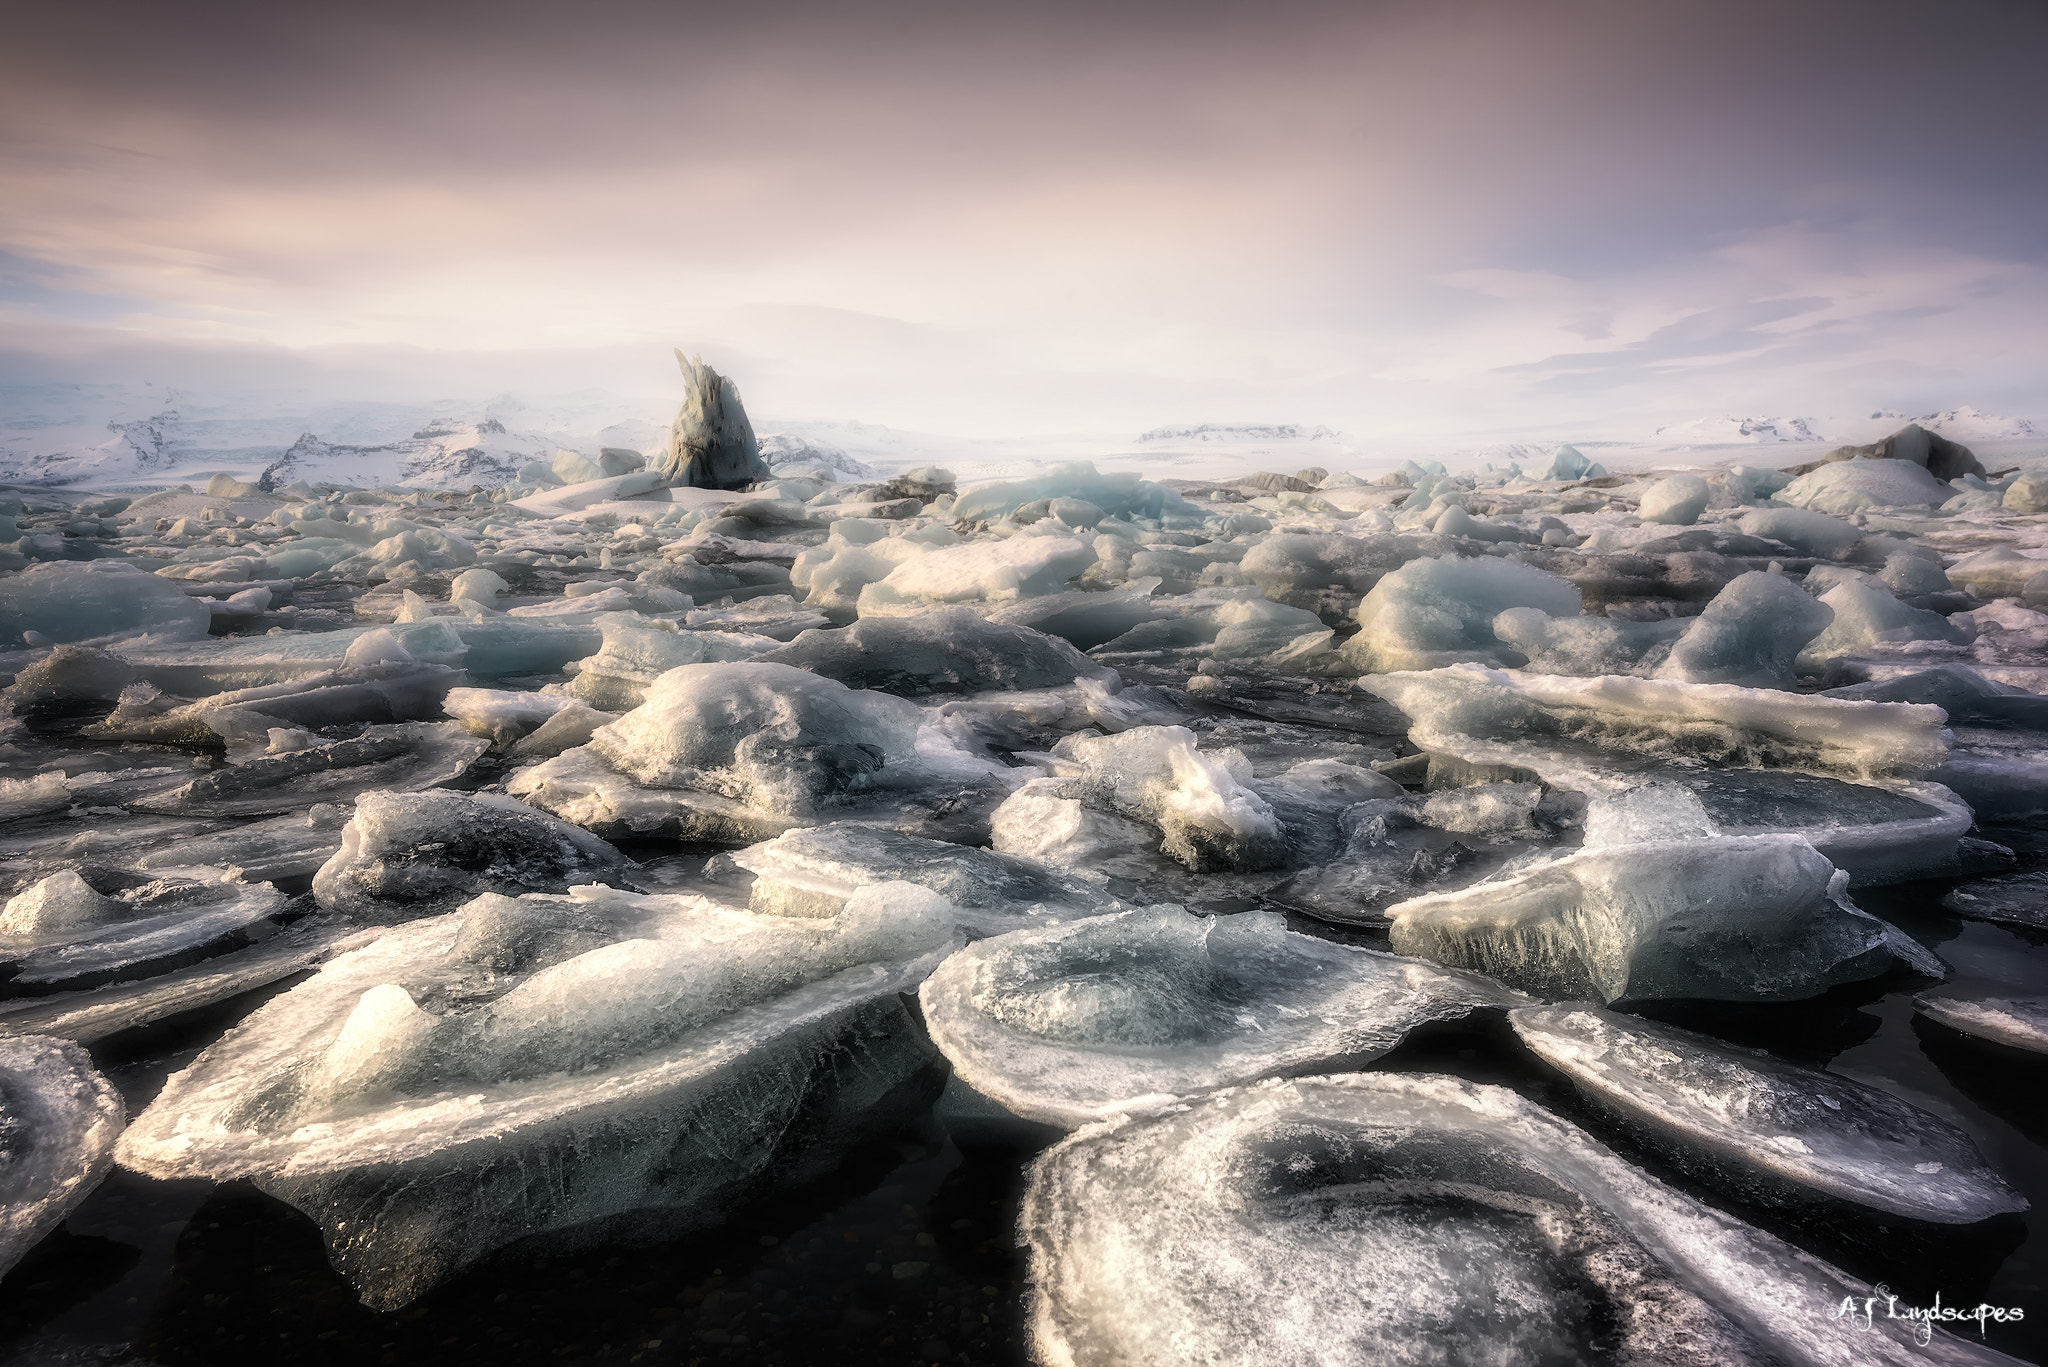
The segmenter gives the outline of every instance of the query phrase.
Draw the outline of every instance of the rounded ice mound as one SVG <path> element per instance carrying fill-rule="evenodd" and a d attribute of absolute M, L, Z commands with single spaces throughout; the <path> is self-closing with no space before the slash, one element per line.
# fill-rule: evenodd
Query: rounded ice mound
<path fill-rule="evenodd" d="M 1464 1016 L 1477 1006 L 1510 1006 L 1527 999 L 1475 975 L 1288 932 L 1280 914 L 1260 911 L 1207 919 L 1164 905 L 1049 928 L 1020 930 L 973 944 L 947 960 L 920 989 L 928 1030 L 964 1082 L 1021 1116 L 1067 1128 L 1220 1086 L 1344 1063 L 1356 1066 L 1389 1051 L 1420 1023 Z"/>
<path fill-rule="evenodd" d="M 626 884 L 631 863 L 606 841 L 513 799 L 497 795 L 432 791 L 420 793 L 369 793 L 359 798 L 338 852 L 315 874 L 313 891 L 322 908 L 373 921 L 409 920 L 453 910 L 481 893 L 559 893 L 578 883 Z"/>
<path fill-rule="evenodd" d="M 646 787 L 700 790 L 789 816 L 808 814 L 820 798 L 870 787 L 878 771 L 914 763 L 921 713 L 914 704 L 881 693 L 860 691 L 789 665 L 745 662 L 690 665 L 668 671 L 648 688 L 643 705 L 593 735 L 590 748 L 607 766 Z"/>
<path fill-rule="evenodd" d="M 1916 1220 L 1964 1225 L 2029 1206 L 1990 1166 L 1968 1135 L 1947 1121 L 1866 1085 L 1686 1031 L 1580 1004 L 1513 1010 L 1508 1018 L 1524 1044 L 1568 1076 L 1580 1093 L 1692 1173 L 1710 1177 L 1748 1199 L 1790 1205 L 1829 1197 Z"/>
<path fill-rule="evenodd" d="M 1533 607 L 1552 617 L 1575 618 L 1582 610 L 1580 591 L 1563 577 L 1516 562 L 1492 558 L 1464 559 L 1444 557 L 1411 561 L 1379 580 L 1361 602 L 1356 614 L 1361 630 L 1342 647 L 1345 658 L 1366 673 L 1427 669 L 1468 660 L 1498 665 L 1523 663 L 1525 658 L 1503 645 L 1493 632 L 1494 619 L 1510 608 Z"/>
<path fill-rule="evenodd" d="M 1846 514 L 1879 507 L 1941 505 L 1956 494 L 1955 488 L 1930 474 L 1926 467 L 1910 460 L 1859 458 L 1828 463 L 1796 479 L 1774 496 L 1781 502 L 1827 514 Z"/>
<path fill-rule="evenodd" d="M 1846 1329 L 1833 1312 L 1871 1289 L 1822 1262 L 1655 1181 L 1572 1127 L 1510 1091 L 1445 1077 L 1360 1074 L 1276 1081 L 1220 1091 L 1154 1116 L 1088 1127 L 1035 1162 L 1019 1223 L 1031 1260 L 1033 1346 L 1039 1361 L 1129 1367 L 1158 1363 L 1405 1364 L 1560 1362 L 1705 1367 L 1774 1362 L 1991 1363 L 2010 1359 L 1938 1329 L 1922 1349 L 1913 1322 L 1877 1317 L 1869 1333 Z"/>
<path fill-rule="evenodd" d="M 582 889 L 569 898 L 483 896 L 458 913 L 407 923 L 328 963 L 310 980 L 265 1004 L 171 1081 L 122 1139 L 121 1163 L 157 1177 L 248 1178 L 322 1224 L 333 1263 L 376 1308 L 395 1308 L 505 1243 L 624 1220 L 660 1220 L 671 1233 L 713 1221 L 764 1179 L 801 1182 L 871 1124 L 897 1123 L 938 1093 L 932 1052 L 903 1005 L 906 994 L 960 941 L 948 917 L 892 906 L 890 888 L 835 919 L 786 920 L 720 907 L 700 898 Z"/>
<path fill-rule="evenodd" d="M 1711 497 L 1711 490 L 1705 480 L 1692 475 L 1675 475 L 1658 481 L 1646 490 L 1640 499 L 1639 516 L 1643 522 L 1667 525 L 1689 526 L 1696 523 Z"/>
<path fill-rule="evenodd" d="M 25 646 L 23 632 L 33 631 L 50 643 L 69 643 L 115 636 L 145 634 L 161 641 L 194 641 L 206 638 L 212 618 L 209 609 L 174 582 L 119 560 L 37 563 L 9 577 L 5 592 L 0 594 L 0 648 L 17 649 Z"/>
<path fill-rule="evenodd" d="M 1838 518 L 1811 510 L 1781 507 L 1762 509 L 1743 514 L 1735 523 L 1739 530 L 1750 535 L 1776 540 L 1792 546 L 1803 554 L 1824 558 L 1838 558 L 1864 538 L 1861 529 Z"/>
<path fill-rule="evenodd" d="M 1699 684 L 1729 684 L 1760 688 L 1790 688 L 1795 684 L 1794 663 L 1801 650 L 1833 622 L 1833 607 L 1814 598 L 1782 576 L 1752 570 L 1731 581 L 1675 641 L 1655 677 Z"/>
<path fill-rule="evenodd" d="M 198 962 L 230 954 L 272 934 L 271 918 L 286 909 L 287 898 L 268 883 L 224 880 L 221 870 L 210 868 L 157 868 L 142 876 L 119 875 L 95 888 L 75 870 L 54 875 L 9 901 L 0 924 L 0 998 L 45 996 L 106 985 L 135 983 Z"/>

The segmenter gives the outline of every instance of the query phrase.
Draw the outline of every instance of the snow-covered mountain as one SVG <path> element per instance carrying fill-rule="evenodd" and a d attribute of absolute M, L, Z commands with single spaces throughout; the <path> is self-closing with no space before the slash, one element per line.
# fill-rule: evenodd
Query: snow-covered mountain
<path fill-rule="evenodd" d="M 472 422 L 433 422 L 401 440 L 371 445 L 334 444 L 306 432 L 265 472 L 275 484 L 298 480 L 371 484 L 399 483 L 461 488 L 471 485 L 496 486 L 512 481 L 521 467 L 532 461 L 551 462 L 556 448 L 552 441 L 539 435 L 511 432 L 494 417 Z"/>
<path fill-rule="evenodd" d="M 1983 413 L 1971 405 L 1931 413 L 1911 415 L 1889 410 L 1880 410 L 1869 415 L 1871 421 L 1884 424 L 1887 432 L 1910 423 L 1916 423 L 1955 441 L 2021 439 L 2040 435 L 2039 430 L 2030 420 Z"/>
<path fill-rule="evenodd" d="M 1742 417 L 1720 416 L 1698 418 L 1657 428 L 1654 435 L 1662 441 L 1682 445 L 1810 443 L 1827 439 L 1815 428 L 1815 420 L 1801 417 Z"/>
<path fill-rule="evenodd" d="M 1206 423 L 1193 426 L 1155 428 L 1137 436 L 1138 443 L 1311 441 L 1333 439 L 1339 434 L 1326 427 L 1289 424 L 1225 424 Z"/>

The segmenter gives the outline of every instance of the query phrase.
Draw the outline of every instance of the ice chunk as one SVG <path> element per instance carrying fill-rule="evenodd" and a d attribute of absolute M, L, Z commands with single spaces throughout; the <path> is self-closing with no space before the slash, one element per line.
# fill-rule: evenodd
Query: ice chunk
<path fill-rule="evenodd" d="M 1425 538 L 1394 536 L 1359 537 L 1333 533 L 1275 533 L 1259 537 L 1239 562 L 1240 571 L 1269 596 L 1300 595 L 1338 588 L 1359 594 L 1368 592 L 1388 573 L 1426 553 L 1426 546 L 1444 547 L 1446 543 Z"/>
<path fill-rule="evenodd" d="M 943 963 L 919 992 L 932 1037 L 967 1084 L 1020 1116 L 1069 1128 L 1133 1109 L 1149 1109 L 1192 1093 L 1264 1077 L 1364 1062 L 1390 1050 L 1417 1024 L 1464 1016 L 1476 1006 L 1508 1006 L 1524 999 L 1479 977 L 1290 932 L 1279 914 L 1265 911 L 1205 919 L 1166 904 L 1053 928 L 1020 930 L 972 945 Z"/>
<path fill-rule="evenodd" d="M 1192 731 L 1176 726 L 1143 726 L 1110 737 L 1077 734 L 1060 741 L 1053 753 L 1079 764 L 1087 794 L 1118 815 L 1140 819 L 1162 832 L 1161 851 L 1194 870 L 1215 867 L 1246 869 L 1275 866 L 1286 857 L 1285 834 L 1269 803 L 1245 785 L 1251 770 L 1241 756 L 1201 754 Z"/>
<path fill-rule="evenodd" d="M 1509 608 L 1532 607 L 1554 617 L 1573 617 L 1581 611 L 1579 590 L 1561 577 L 1517 562 L 1487 558 L 1465 559 L 1445 557 L 1412 561 L 1382 578 L 1362 600 L 1356 613 L 1361 630 L 1342 647 L 1346 658 L 1366 673 L 1428 668 L 1456 662 L 1523 663 L 1493 633 L 1493 621 Z"/>
<path fill-rule="evenodd" d="M 9 577 L 5 592 L 0 594 L 0 649 L 22 648 L 25 632 L 35 632 L 43 643 L 67 643 L 144 634 L 157 641 L 191 641 L 206 637 L 212 619 L 209 610 L 175 583 L 118 560 L 37 563 Z"/>
<path fill-rule="evenodd" d="M 1656 677 L 1698 684 L 1736 684 L 1756 688 L 1789 688 L 1794 685 L 1793 664 L 1802 649 L 1829 625 L 1834 615 L 1830 604 L 1817 601 L 1783 577 L 1763 572 L 1749 572 L 1730 582 L 1673 644 Z"/>
<path fill-rule="evenodd" d="M 1041 1361 L 1063 1363 L 1656 1363 L 1668 1367 L 1854 1362 L 1892 1366 L 2006 1362 L 2004 1356 L 1936 1328 L 1922 1348 L 1919 1322 L 1876 1315 L 1868 1331 L 1835 1318 L 1843 1304 L 1861 1307 L 1872 1289 L 1797 1249 L 1659 1183 L 1535 1104 L 1507 1090 L 1444 1077 L 1360 1074 L 1231 1088 L 1157 1115 L 1083 1130 L 1037 1159 L 1019 1221 L 1031 1262 L 1033 1351 Z"/>
<path fill-rule="evenodd" d="M 1084 541 L 1061 537 L 1017 536 L 1005 541 L 975 542 L 955 547 L 935 549 L 904 562 L 879 581 L 868 585 L 859 594 L 858 609 L 861 616 L 909 615 L 936 604 L 977 601 L 1010 602 L 1056 591 L 1095 560 L 1094 550 Z"/>
<path fill-rule="evenodd" d="M 489 741 L 497 748 L 505 748 L 535 730 L 562 710 L 575 705 L 575 700 L 560 694 L 474 688 L 454 688 L 447 694 L 444 704 L 447 714 L 460 722 L 469 733 Z"/>
<path fill-rule="evenodd" d="M 119 657 L 85 647 L 60 644 L 38 661 L 19 671 L 0 697 L 15 714 L 51 714 L 104 709 L 105 704 L 115 702 L 134 679 L 134 669 Z"/>
<path fill-rule="evenodd" d="M 41 996 L 150 977 L 234 950 L 269 936 L 271 918 L 286 910 L 287 898 L 270 885 L 223 879 L 219 870 L 183 868 L 121 879 L 103 885 L 102 898 L 85 919 L 68 922 L 56 916 L 47 925 L 26 914 L 16 920 L 14 904 L 9 905 L 9 920 L 22 928 L 0 932 L 0 997 Z"/>
<path fill-rule="evenodd" d="M 902 999 L 959 941 L 944 917 L 900 917 L 874 905 L 827 920 L 784 921 L 684 897 L 646 897 L 591 888 L 571 899 L 481 897 L 461 912 L 393 928 L 264 1006 L 171 1081 L 122 1139 L 122 1164 L 157 1177 L 247 1178 L 321 1223 L 333 1263 L 376 1308 L 402 1306 L 459 1269 L 517 1239 L 591 1240 L 658 1227 L 662 1238 L 716 1220 L 765 1179 L 788 1185 L 820 1173 L 869 1125 L 896 1124 L 938 1094 L 930 1051 Z"/>
<path fill-rule="evenodd" d="M 1863 539 L 1863 531 L 1852 524 L 1811 510 L 1787 508 L 1768 508 L 1745 513 L 1735 522 L 1742 532 L 1783 542 L 1806 554 L 1823 558 L 1839 558 Z"/>
<path fill-rule="evenodd" d="M 310 878 L 341 846 L 343 829 L 352 816 L 351 809 L 336 803 L 316 803 L 306 809 L 272 819 L 235 825 L 217 834 L 178 834 L 138 853 L 131 844 L 120 851 L 120 858 L 132 858 L 135 869 L 166 870 L 189 865 L 239 869 L 245 881 L 262 882 Z"/>
<path fill-rule="evenodd" d="M 208 749 L 221 749 L 224 735 L 235 727 L 228 714 L 239 712 L 257 713 L 269 723 L 316 729 L 365 723 L 386 724 L 439 717 L 453 686 L 464 679 L 463 671 L 414 659 L 400 647 L 395 654 L 269 684 L 215 693 L 189 704 L 143 679 L 123 690 L 114 711 L 80 733 L 99 740 L 131 740 Z"/>
<path fill-rule="evenodd" d="M 1593 616 L 1556 618 L 1532 607 L 1511 608 L 1496 616 L 1492 628 L 1496 637 L 1526 657 L 1526 669 L 1536 673 L 1590 677 L 1612 674 L 1650 675 L 1669 656 L 1673 643 L 1694 625 L 1695 618 L 1669 618 L 1644 622 Z"/>
<path fill-rule="evenodd" d="M 1941 614 L 1907 606 L 1878 584 L 1843 582 L 1825 592 L 1818 601 L 1833 611 L 1833 621 L 1801 650 L 1798 662 L 1803 672 L 1818 673 L 1838 657 L 1875 651 L 1904 642 L 1935 640 L 1965 645 L 1976 638 L 1973 624 L 1952 622 Z"/>
<path fill-rule="evenodd" d="M 1548 999 L 1781 1001 L 1801 999 L 1889 971 L 1898 955 L 1921 971 L 1944 977 L 1938 961 L 1883 922 L 1857 909 L 1846 897 L 1846 880 L 1810 843 L 1793 835 L 1649 841 L 1594 848 L 1459 891 L 1424 895 L 1388 908 L 1395 951 L 1482 972 Z"/>
<path fill-rule="evenodd" d="M 868 618 L 843 629 L 805 632 L 793 642 L 760 657 L 762 662 L 798 667 L 857 689 L 875 689 L 908 697 L 930 694 L 1062 687 L 1085 677 L 1117 685 L 1116 674 L 1089 660 L 1067 642 L 1028 628 L 991 622 L 965 607 L 952 607 L 899 618 Z"/>
<path fill-rule="evenodd" d="M 1583 822 L 1583 847 L 1588 849 L 1665 840 L 1680 840 L 1721 834 L 1695 791 L 1675 783 L 1651 783 L 1600 795 L 1588 803 Z"/>
<path fill-rule="evenodd" d="M 1494 840 L 1506 840 L 1535 834 L 1533 818 L 1543 795 L 1540 784 L 1522 782 L 1492 782 L 1438 792 L 1429 797 L 1421 809 L 1421 820 L 1432 826 L 1458 834 Z"/>
<path fill-rule="evenodd" d="M 1426 888 L 1453 880 L 1476 881 L 1491 862 L 1441 829 L 1421 823 L 1418 804 L 1404 796 L 1363 800 L 1343 810 L 1338 821 L 1343 846 L 1333 857 L 1318 862 L 1264 895 L 1270 900 L 1338 924 L 1386 927 L 1385 908 Z"/>
<path fill-rule="evenodd" d="M 0 779 L 0 821 L 10 821 L 63 809 L 71 805 L 72 801 L 65 774 L 60 771 L 50 771 L 25 779 Z"/>
<path fill-rule="evenodd" d="M 976 928 L 994 934 L 1033 919 L 1090 917 L 1113 909 L 1116 903 L 1096 887 L 1029 859 L 869 826 L 841 823 L 791 832 L 732 854 L 731 862 L 755 875 L 749 902 L 756 911 L 783 916 L 833 915 L 860 888 L 893 881 L 912 883 L 942 896 Z"/>
<path fill-rule="evenodd" d="M 1425 751 L 1452 735 L 1513 742 L 1524 749 L 1576 740 L 1611 751 L 1705 757 L 1721 763 L 1802 767 L 1863 777 L 1918 774 L 1931 770 L 1947 757 L 1944 716 L 1938 709 L 1910 704 L 1849 701 L 1727 685 L 1612 677 L 1580 679 L 1503 672 L 1467 663 L 1429 672 L 1403 672 L 1361 679 L 1359 686 L 1393 703 L 1417 722 L 1410 739 Z M 1515 763 L 1515 749 L 1501 749 L 1502 763 Z"/>
<path fill-rule="evenodd" d="M 688 665 L 666 672 L 648 689 L 644 705 L 594 734 L 590 749 L 612 769 L 646 787 L 700 790 L 784 815 L 808 815 L 820 799 L 872 787 L 880 771 L 914 765 L 921 713 L 914 704 L 883 694 L 856 690 L 787 665 L 751 662 Z"/>
<path fill-rule="evenodd" d="M 677 629 L 672 622 L 643 618 L 633 613 L 609 612 L 596 619 L 604 638 L 599 653 L 576 663 L 576 676 L 570 686 L 571 694 L 596 710 L 623 713 L 641 705 L 649 685 L 667 671 L 686 665 L 744 660 L 776 648 L 776 641 L 735 632 L 699 632 Z"/>
<path fill-rule="evenodd" d="M 39 881 L 30 888 L 11 897 L 0 910 L 0 937 L 23 937 L 53 935 L 62 932 L 85 930 L 127 918 L 131 909 L 95 891 L 77 872 L 67 870 Z"/>
<path fill-rule="evenodd" d="M 460 778 L 488 747 L 485 741 L 466 734 L 457 722 L 367 726 L 354 738 L 289 749 L 214 770 L 168 792 L 131 803 L 133 810 L 172 814 L 245 815 L 280 813 L 317 802 L 345 802 L 372 791 L 410 791 L 435 787 Z"/>
<path fill-rule="evenodd" d="M 113 1164 L 115 1144 L 126 1117 L 123 1105 L 113 1086 L 95 1069 L 86 1051 L 70 1041 L 40 1036 L 0 1038 L 0 1275 L 7 1272 L 97 1186 Z"/>
<path fill-rule="evenodd" d="M 1658 481 L 1645 490 L 1640 500 L 1639 514 L 1643 522 L 1667 525 L 1689 526 L 1696 523 L 1707 506 L 1712 492 L 1705 480 L 1692 475 L 1675 475 Z"/>
<path fill-rule="evenodd" d="M 338 850 L 316 875 L 312 889 L 322 908 L 373 922 L 408 920 L 449 911 L 479 893 L 560 893 L 577 884 L 602 883 L 630 887 L 630 862 L 603 839 L 505 796 L 445 792 L 363 794 Z"/>
<path fill-rule="evenodd" d="M 2029 1205 L 1990 1167 L 1969 1136 L 1948 1122 L 1882 1091 L 1838 1075 L 1786 1063 L 1760 1051 L 1738 1048 L 1694 1033 L 1578 1004 L 1516 1010 L 1508 1017 L 1518 1035 L 1536 1054 L 1565 1073 L 1583 1096 L 1689 1173 L 1715 1181 L 1747 1200 L 1799 1205 L 1823 1195 L 1914 1220 L 1965 1225 Z"/>
<path fill-rule="evenodd" d="M 1921 1015 L 1960 1032 L 2031 1053 L 2048 1054 L 2048 998 L 1998 998 L 1968 999 L 1946 996 L 1923 996 L 1914 998 L 1914 1007 Z"/>
<path fill-rule="evenodd" d="M 309 918 L 263 941 L 136 981 L 108 984 L 89 989 L 0 1001 L 0 1036 L 46 1034 L 89 1043 L 135 1028 L 210 1007 L 303 971 L 326 956 L 345 933 L 322 918 Z"/>

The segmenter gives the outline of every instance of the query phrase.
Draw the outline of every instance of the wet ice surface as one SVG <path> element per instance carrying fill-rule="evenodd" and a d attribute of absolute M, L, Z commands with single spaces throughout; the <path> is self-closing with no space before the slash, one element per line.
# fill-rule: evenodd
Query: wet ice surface
<path fill-rule="evenodd" d="M 1196 1155 L 1234 1141 L 1212 1088 L 1367 1068 L 1368 1086 L 1466 1096 L 1400 1140 L 1343 1140 L 1384 1190 L 1284 1158 L 1300 1199 L 1264 1207 L 1258 1238 L 1305 1249 L 1333 1237 L 1435 1275 L 1435 1307 L 1354 1304 L 1292 1266 L 1208 1336 L 1228 1360 L 1295 1360 L 1407 1316 L 1381 1356 L 1483 1352 L 1672 1360 L 1877 1353 L 1822 1304 L 1843 1277 L 1888 1285 L 1909 1304 L 2037 1306 L 2048 953 L 2042 934 L 2048 589 L 2033 582 L 2047 529 L 1990 483 L 1840 461 L 1797 484 L 1756 471 L 1606 479 L 1562 451 L 1535 482 L 1502 471 L 1166 484 L 1079 468 L 959 490 L 937 469 L 848 485 L 795 466 L 742 491 L 670 486 L 617 452 L 526 471 L 509 495 L 311 489 L 179 494 L 55 536 L 24 506 L 0 586 L 0 1042 L 82 1040 L 128 1104 L 126 1159 L 0 1285 L 0 1332 L 15 1359 L 193 1361 L 1015 1361 L 1199 1325 L 1238 1292 L 1168 1267 L 1115 1323 L 1089 1310 L 1087 1239 L 1117 1241 L 1122 1210 L 1198 1224 L 1221 1188 L 1176 1198 L 1177 1162 L 1138 1156 L 1150 1125 Z M 1029 1160 L 1066 1128 L 1124 1109 L 1146 1117 L 1084 1143 L 1131 1174 L 1133 1200 L 1058 1201 L 1049 1158 L 1030 1209 L 1037 1300 L 1011 1240 Z M 1530 1031 L 1563 1010 L 1640 1036 L 1597 1081 Z M 654 464 L 751 460 L 731 424 Z M 1265 1266 L 1237 1226 L 1203 1241 L 1209 1272 Z M 1512 1270 L 1513 1307 L 1478 1306 L 1462 1259 Z M 1989 1344 L 2038 1358 L 2044 1311 L 1988 1331 Z M 1788 1263 L 1780 1239 L 1834 1265 Z"/>

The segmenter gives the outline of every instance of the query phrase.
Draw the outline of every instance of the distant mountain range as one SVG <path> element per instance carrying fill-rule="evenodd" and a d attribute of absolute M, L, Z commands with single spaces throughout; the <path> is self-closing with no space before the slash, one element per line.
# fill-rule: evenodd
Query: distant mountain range
<path fill-rule="evenodd" d="M 1154 428 L 1137 437 L 1138 443 L 1158 443 L 1188 441 L 1207 442 L 1248 442 L 1309 441 L 1333 439 L 1339 434 L 1326 427 L 1289 424 L 1241 425 L 1207 423 L 1193 426 Z"/>

